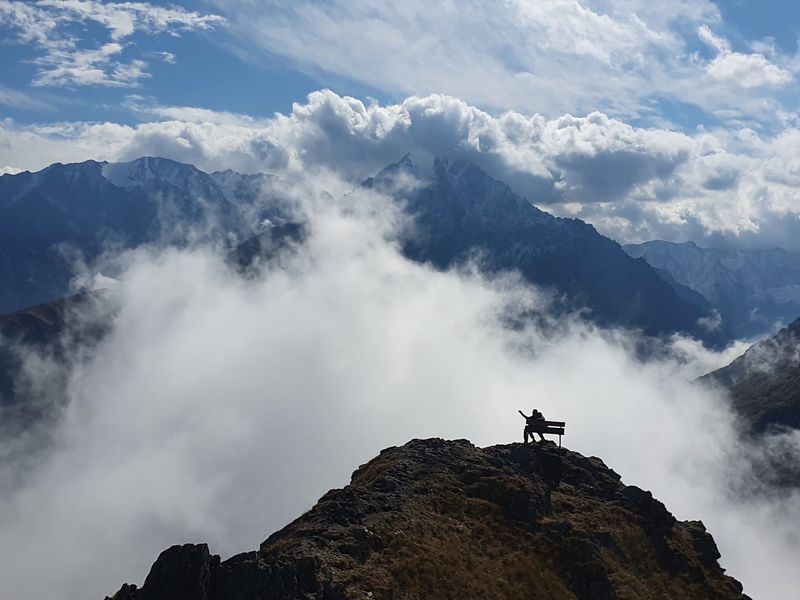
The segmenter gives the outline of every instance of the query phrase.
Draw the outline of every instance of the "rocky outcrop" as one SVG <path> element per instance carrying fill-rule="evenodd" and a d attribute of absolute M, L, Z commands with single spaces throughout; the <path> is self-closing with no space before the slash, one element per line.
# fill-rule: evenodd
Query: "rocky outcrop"
<path fill-rule="evenodd" d="M 262 543 L 260 549 L 221 561 L 203 545 L 174 546 L 161 554 L 141 588 L 125 584 L 112 600 L 194 599 L 211 600 L 397 598 L 537 598 L 560 599 L 669 598 L 744 599 L 741 585 L 722 571 L 715 543 L 700 522 L 679 522 L 647 491 L 621 484 L 620 477 L 596 458 L 588 458 L 549 443 L 478 448 L 464 440 L 428 439 L 388 449 L 354 473 L 350 485 L 326 493 L 311 510 Z"/>

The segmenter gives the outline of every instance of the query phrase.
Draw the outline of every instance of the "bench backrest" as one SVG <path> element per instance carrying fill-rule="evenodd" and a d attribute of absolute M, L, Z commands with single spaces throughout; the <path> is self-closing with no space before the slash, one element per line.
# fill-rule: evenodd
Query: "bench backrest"
<path fill-rule="evenodd" d="M 539 433 L 549 433 L 563 435 L 565 428 L 565 422 L 557 421 L 549 421 L 543 420 L 530 424 L 529 427 L 531 431 Z"/>

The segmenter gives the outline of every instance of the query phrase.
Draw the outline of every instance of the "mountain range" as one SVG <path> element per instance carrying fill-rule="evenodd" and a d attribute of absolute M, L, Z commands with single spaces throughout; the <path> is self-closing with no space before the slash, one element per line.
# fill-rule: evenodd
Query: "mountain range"
<path fill-rule="evenodd" d="M 724 326 L 737 338 L 755 336 L 773 332 L 776 324 L 785 325 L 800 316 L 800 255 L 779 248 L 765 249 L 736 249 L 702 248 L 693 242 L 675 243 L 660 241 L 652 241 L 641 244 L 623 246 L 632 257 L 643 258 L 661 274 L 683 299 L 705 309 L 710 306 L 719 311 Z"/>
<path fill-rule="evenodd" d="M 230 243 L 229 235 L 240 241 L 257 233 L 262 221 L 271 217 L 280 219 L 280 203 L 271 191 L 273 182 L 269 175 L 242 175 L 229 171 L 205 173 L 192 166 L 161 158 L 145 157 L 131 162 L 113 163 L 90 161 L 73 164 L 54 164 L 36 173 L 26 172 L 0 176 L 0 313 L 6 313 L 66 297 L 72 290 L 71 283 L 83 268 L 106 253 L 112 254 L 147 243 L 184 244 L 203 241 Z"/>
<path fill-rule="evenodd" d="M 588 458 L 549 443 L 502 445 L 479 449 L 465 440 L 428 439 L 390 448 L 354 472 L 349 486 L 327 492 L 310 511 L 266 539 L 256 551 L 245 552 L 223 561 L 204 544 L 175 545 L 161 553 L 141 587 L 125 584 L 110 600 L 238 600 L 440 598 L 516 598 L 557 600 L 666 599 L 746 599 L 741 585 L 719 566 L 717 546 L 701 522 L 678 522 L 662 503 L 640 488 L 628 486 L 598 458 Z"/>
<path fill-rule="evenodd" d="M 264 223 L 285 224 L 293 218 L 276 179 L 267 175 L 241 175 L 230 171 L 206 173 L 187 165 L 164 159 L 147 157 L 125 163 L 88 162 L 67 165 L 55 164 L 37 173 L 0 176 L 0 314 L 65 297 L 72 289 L 71 284 L 82 266 L 108 253 L 148 243 L 184 244 L 207 240 L 230 248 L 249 243 L 265 231 Z M 718 346 L 729 340 L 725 330 L 705 328 L 709 311 L 683 298 L 644 261 L 630 258 L 616 242 L 599 234 L 591 225 L 577 219 L 557 218 L 539 209 L 472 164 L 435 158 L 432 173 L 422 175 L 407 157 L 363 183 L 363 187 L 391 193 L 415 219 L 416 227 L 403 242 L 403 252 L 410 258 L 446 268 L 474 259 L 487 271 L 518 271 L 527 281 L 554 291 L 562 310 L 581 311 L 596 323 L 638 329 L 652 336 L 683 332 Z M 397 185 L 400 178 L 411 177 L 419 184 L 412 188 Z"/>

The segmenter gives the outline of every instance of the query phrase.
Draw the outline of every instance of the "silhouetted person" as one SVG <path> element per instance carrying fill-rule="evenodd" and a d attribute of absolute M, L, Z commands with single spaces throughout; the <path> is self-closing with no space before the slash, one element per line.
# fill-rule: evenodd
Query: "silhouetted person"
<path fill-rule="evenodd" d="M 522 411 L 518 411 L 526 421 L 526 425 L 524 429 L 524 443 L 527 444 L 529 436 L 532 442 L 534 439 L 534 433 L 538 434 L 541 441 L 546 441 L 542 433 L 536 430 L 540 428 L 545 420 L 544 415 L 536 409 L 533 409 L 531 416 L 525 415 Z"/>

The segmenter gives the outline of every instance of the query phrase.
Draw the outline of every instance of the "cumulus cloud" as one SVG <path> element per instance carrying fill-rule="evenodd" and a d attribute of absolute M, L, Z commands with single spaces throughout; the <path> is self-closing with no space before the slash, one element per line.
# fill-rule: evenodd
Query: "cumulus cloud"
<path fill-rule="evenodd" d="M 772 138 L 748 128 L 699 130 L 692 135 L 667 129 L 636 127 L 597 111 L 583 117 L 567 115 L 549 119 L 539 114 L 508 112 L 494 115 L 447 95 L 414 96 L 395 104 L 366 103 L 328 91 L 312 92 L 307 102 L 295 104 L 291 113 L 258 120 L 248 116 L 193 107 L 161 106 L 151 99 L 130 96 L 127 105 L 141 114 L 168 120 L 129 125 L 78 122 L 23 126 L 6 119 L 0 127 L 0 163 L 12 168 L 39 169 L 55 161 L 68 162 L 88 159 L 127 160 L 144 155 L 156 155 L 191 163 L 206 171 L 228 168 L 245 172 L 277 172 L 332 171 L 347 181 L 348 188 L 411 151 L 421 163 L 434 154 L 472 161 L 542 208 L 559 215 L 583 218 L 620 242 L 638 242 L 656 238 L 713 245 L 779 246 L 800 250 L 800 209 L 798 205 L 800 128 L 790 126 Z M 331 190 L 332 194 L 344 193 L 347 188 Z"/>
<path fill-rule="evenodd" d="M 728 42 L 722 38 L 714 34 L 706 25 L 699 27 L 698 34 L 701 40 L 716 51 L 717 55 L 706 67 L 706 71 L 711 78 L 723 82 L 746 88 L 765 86 L 783 86 L 791 82 L 793 78 L 791 72 L 772 63 L 761 53 L 744 54 L 732 51 Z"/>
<path fill-rule="evenodd" d="M 682 360 L 641 364 L 630 354 L 628 336 L 566 322 L 546 335 L 535 328 L 511 331 L 501 327 L 502 315 L 542 307 L 546 299 L 511 276 L 488 281 L 471 272 L 437 272 L 403 258 L 393 241 L 404 220 L 393 204 L 373 195 L 353 194 L 337 205 L 308 178 L 297 196 L 311 223 L 309 245 L 267 268 L 260 278 L 238 278 L 211 250 L 140 250 L 126 257 L 119 310 L 110 333 L 97 350 L 67 373 L 67 411 L 45 450 L 34 440 L 3 436 L 3 456 L 26 456 L 26 464 L 4 460 L 0 465 L 0 572 L 5 592 L 16 599 L 103 597 L 125 580 L 141 582 L 157 552 L 173 543 L 205 541 L 224 555 L 253 548 L 272 531 L 307 508 L 328 488 L 345 484 L 351 471 L 386 446 L 425 436 L 466 437 L 481 445 L 519 440 L 522 424 L 515 411 L 537 405 L 546 415 L 568 421 L 567 444 L 576 450 L 601 456 L 629 482 L 650 489 L 681 518 L 702 518 L 718 540 L 727 565 L 756 597 L 795 597 L 800 587 L 796 569 L 798 500 L 750 494 L 746 501 L 730 492 L 730 483 L 746 472 L 752 451 L 738 440 L 735 421 L 719 398 L 687 383 L 697 370 L 692 354 L 707 365 L 725 358 L 685 345 Z"/>
<path fill-rule="evenodd" d="M 71 86 L 94 85 L 117 87 L 135 87 L 147 74 L 145 60 L 122 57 L 127 47 L 126 39 L 136 33 L 152 34 L 167 33 L 174 35 L 193 30 L 209 30 L 224 24 L 224 19 L 215 15 L 204 15 L 178 7 L 164 7 L 144 2 L 103 2 L 96 0 L 43 0 L 33 3 L 10 0 L 1 0 L 0 5 L 0 24 L 15 32 L 17 43 L 34 46 L 39 55 L 32 61 L 40 67 L 32 83 L 37 86 Z M 91 23 L 98 24 L 108 32 L 109 41 L 102 43 L 87 40 L 80 26 Z"/>

